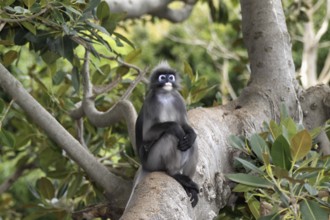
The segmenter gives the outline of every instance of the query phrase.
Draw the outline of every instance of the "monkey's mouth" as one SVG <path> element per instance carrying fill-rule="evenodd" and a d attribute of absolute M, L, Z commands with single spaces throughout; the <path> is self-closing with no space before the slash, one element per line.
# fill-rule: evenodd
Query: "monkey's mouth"
<path fill-rule="evenodd" d="M 163 89 L 165 89 L 167 91 L 171 91 L 173 88 L 172 83 L 168 82 L 166 82 L 163 87 Z"/>

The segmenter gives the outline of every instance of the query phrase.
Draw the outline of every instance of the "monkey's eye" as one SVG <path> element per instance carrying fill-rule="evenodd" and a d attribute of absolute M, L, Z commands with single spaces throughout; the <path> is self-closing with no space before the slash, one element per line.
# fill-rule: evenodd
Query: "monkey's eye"
<path fill-rule="evenodd" d="M 161 76 L 160 74 L 158 80 L 161 82 L 166 80 L 166 76 L 162 74 Z"/>
<path fill-rule="evenodd" d="M 175 80 L 175 76 L 173 75 L 169 75 L 168 77 L 169 81 L 170 81 L 174 82 Z"/>

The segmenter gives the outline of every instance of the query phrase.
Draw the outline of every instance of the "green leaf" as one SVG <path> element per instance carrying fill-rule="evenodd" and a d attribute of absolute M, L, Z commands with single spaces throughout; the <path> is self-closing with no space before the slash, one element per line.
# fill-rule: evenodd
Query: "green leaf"
<path fill-rule="evenodd" d="M 328 214 L 321 206 L 320 204 L 311 200 L 303 200 L 299 203 L 302 216 L 302 220 L 328 220 L 329 215 Z"/>
<path fill-rule="evenodd" d="M 21 22 L 22 25 L 28 30 L 35 35 L 36 35 L 36 28 L 33 24 L 26 21 L 25 22 Z"/>
<path fill-rule="evenodd" d="M 110 14 L 110 12 L 109 5 L 104 1 L 102 1 L 98 6 L 96 12 L 97 18 L 100 20 L 106 19 Z"/>
<path fill-rule="evenodd" d="M 247 202 L 249 208 L 251 212 L 255 218 L 256 219 L 258 219 L 260 216 L 260 202 L 254 197 L 250 197 Z"/>
<path fill-rule="evenodd" d="M 264 139 L 263 139 L 257 134 L 253 134 L 250 139 L 250 143 L 252 151 L 254 152 L 259 159 L 260 161 L 264 161 L 263 158 L 263 153 L 270 155 L 269 154 L 269 149 L 267 144 Z"/>
<path fill-rule="evenodd" d="M 69 198 L 74 197 L 77 192 L 82 184 L 83 182 L 83 176 L 81 174 L 77 174 L 70 185 L 68 189 L 67 197 Z"/>
<path fill-rule="evenodd" d="M 293 137 L 291 141 L 291 145 L 292 157 L 294 162 L 306 156 L 311 149 L 312 147 L 312 140 L 311 136 L 307 130 L 302 130 L 302 131 L 298 133 Z"/>
<path fill-rule="evenodd" d="M 64 79 L 66 75 L 66 72 L 65 72 L 61 70 L 59 71 L 57 71 L 55 75 L 52 77 L 52 81 L 54 85 L 59 85 Z"/>
<path fill-rule="evenodd" d="M 243 140 L 238 136 L 234 135 L 230 135 L 229 137 L 229 141 L 231 146 L 240 150 L 246 151 L 245 150 L 245 144 Z"/>
<path fill-rule="evenodd" d="M 126 55 L 125 60 L 126 62 L 131 63 L 137 58 L 138 58 L 142 51 L 141 49 L 136 49 L 138 50 L 133 50 L 128 54 Z"/>
<path fill-rule="evenodd" d="M 238 161 L 247 169 L 253 171 L 260 174 L 264 174 L 262 170 L 259 170 L 261 169 L 257 167 L 253 164 L 248 161 L 245 160 L 237 157 L 234 159 Z"/>
<path fill-rule="evenodd" d="M 280 220 L 280 213 L 276 213 L 269 215 L 260 217 L 258 220 Z"/>
<path fill-rule="evenodd" d="M 35 0 L 23 0 L 25 5 L 29 8 L 35 3 Z"/>
<path fill-rule="evenodd" d="M 12 64 L 15 59 L 17 59 L 18 55 L 18 53 L 16 51 L 12 50 L 11 50 L 7 52 L 3 55 L 3 64 L 6 68 L 7 67 L 11 64 Z"/>
<path fill-rule="evenodd" d="M 274 139 L 276 139 L 282 132 L 281 127 L 277 125 L 275 121 L 273 120 L 271 120 L 269 124 L 269 129 Z"/>
<path fill-rule="evenodd" d="M 125 66 L 119 66 L 116 71 L 117 74 L 121 75 L 125 75 L 129 70 L 129 68 Z"/>
<path fill-rule="evenodd" d="M 53 185 L 49 179 L 45 177 L 41 177 L 43 178 L 38 179 L 36 185 L 37 189 L 39 193 L 42 197 L 42 198 L 50 200 L 53 198 L 54 198 L 55 193 L 55 189 L 54 189 Z"/>
<path fill-rule="evenodd" d="M 289 141 L 297 132 L 297 128 L 296 124 L 293 120 L 293 119 L 289 117 L 290 118 L 286 118 L 282 120 L 280 124 L 284 126 L 287 129 L 288 133 Z"/>
<path fill-rule="evenodd" d="M 78 71 L 76 67 L 74 67 L 72 73 L 72 85 L 75 91 L 75 93 L 78 93 L 80 88 L 80 76 Z"/>
<path fill-rule="evenodd" d="M 237 184 L 233 189 L 232 191 L 235 192 L 247 192 L 255 190 L 253 189 L 255 188 L 244 184 Z"/>
<path fill-rule="evenodd" d="M 318 190 L 311 186 L 310 184 L 306 183 L 305 182 L 304 187 L 308 192 L 310 195 L 314 196 L 318 195 Z"/>
<path fill-rule="evenodd" d="M 271 154 L 272 160 L 274 164 L 275 165 L 282 168 L 286 170 L 290 170 L 291 166 L 291 160 L 292 160 L 291 156 L 290 145 L 286 139 L 283 135 L 281 135 L 277 137 L 272 146 L 271 150 Z"/>
<path fill-rule="evenodd" d="M 101 0 L 90 0 L 87 6 L 84 11 L 84 13 L 90 12 L 91 11 L 96 7 L 101 4 L 100 3 Z M 103 3 L 102 1 L 101 3 Z"/>
<path fill-rule="evenodd" d="M 113 33 L 116 37 L 116 39 L 115 40 L 118 46 L 122 46 L 124 45 L 119 41 L 122 41 L 126 43 L 132 47 L 133 49 L 135 48 L 134 43 L 133 43 L 127 38 L 123 35 L 117 32 L 113 32 Z M 118 41 L 121 43 L 118 44 L 117 40 Z"/>
<path fill-rule="evenodd" d="M 260 177 L 248 174 L 238 173 L 240 174 L 228 174 L 226 175 L 230 180 L 243 184 L 256 187 L 267 188 L 272 188 L 272 184 L 268 181 L 266 179 L 260 178 Z"/>
<path fill-rule="evenodd" d="M 49 65 L 55 63 L 56 60 L 60 58 L 60 55 L 49 50 L 45 51 L 45 52 L 41 54 L 41 56 L 44 62 Z"/>
<path fill-rule="evenodd" d="M 15 137 L 12 133 L 7 131 L 2 128 L 0 128 L 0 145 L 4 145 L 12 148 L 15 146 Z"/>
<path fill-rule="evenodd" d="M 5 102 L 0 98 L 0 120 L 2 116 L 3 117 L 1 114 L 4 110 L 6 106 Z M 0 128 L 1 130 L 1 125 Z"/>
<path fill-rule="evenodd" d="M 228 22 L 229 18 L 228 8 L 224 2 L 225 1 L 219 1 L 219 5 L 218 18 L 219 23 L 226 24 Z"/>
<path fill-rule="evenodd" d="M 288 108 L 283 101 L 280 106 L 280 117 L 281 119 L 288 118 L 290 117 L 289 113 Z"/>
<path fill-rule="evenodd" d="M 192 69 L 189 63 L 185 61 L 184 64 L 184 73 L 188 74 L 189 78 L 193 80 L 195 77 Z"/>

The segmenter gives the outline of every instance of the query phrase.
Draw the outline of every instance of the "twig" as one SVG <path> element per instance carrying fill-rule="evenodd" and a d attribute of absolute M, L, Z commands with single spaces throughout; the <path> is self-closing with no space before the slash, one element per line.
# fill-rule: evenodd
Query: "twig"
<path fill-rule="evenodd" d="M 26 164 L 20 167 L 9 177 L 4 181 L 2 183 L 0 186 L 0 194 L 1 194 L 7 191 L 16 181 L 19 178 L 24 174 L 24 171 L 35 168 L 36 166 L 32 163 L 28 164 Z"/>
<path fill-rule="evenodd" d="M 45 13 L 49 8 L 49 7 L 47 4 L 46 7 L 39 12 L 28 17 L 14 18 L 0 18 L 0 22 L 12 23 L 13 22 L 21 22 L 31 20 L 38 17 L 39 16 Z M 4 11 L 0 10 L 0 13 L 3 14 L 3 12 Z M 6 15 L 13 16 L 9 14 L 8 14 Z"/>

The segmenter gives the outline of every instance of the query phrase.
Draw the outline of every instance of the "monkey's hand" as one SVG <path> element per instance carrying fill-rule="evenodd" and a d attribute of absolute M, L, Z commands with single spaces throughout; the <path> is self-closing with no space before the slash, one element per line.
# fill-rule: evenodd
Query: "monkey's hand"
<path fill-rule="evenodd" d="M 197 136 L 195 132 L 193 132 L 191 133 L 185 134 L 181 140 L 179 141 L 178 148 L 179 150 L 184 151 L 188 150 L 191 146 L 192 147 L 195 141 Z"/>

